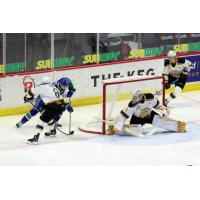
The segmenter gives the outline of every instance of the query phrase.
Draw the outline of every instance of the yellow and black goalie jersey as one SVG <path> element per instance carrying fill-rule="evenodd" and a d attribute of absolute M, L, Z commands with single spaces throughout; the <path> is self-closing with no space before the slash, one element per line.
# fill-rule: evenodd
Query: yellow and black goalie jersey
<path fill-rule="evenodd" d="M 170 75 L 175 78 L 179 78 L 181 74 L 188 75 L 189 71 L 191 70 L 192 64 L 192 63 L 184 58 L 176 58 L 176 62 L 174 63 L 170 63 L 169 59 L 165 59 L 164 62 L 164 68 L 163 75 L 166 76 Z"/>

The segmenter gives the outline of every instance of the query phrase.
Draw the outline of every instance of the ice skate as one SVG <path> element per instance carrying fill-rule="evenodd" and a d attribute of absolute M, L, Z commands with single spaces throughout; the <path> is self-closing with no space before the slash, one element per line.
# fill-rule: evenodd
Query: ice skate
<path fill-rule="evenodd" d="M 27 143 L 30 144 L 37 144 L 38 143 L 39 135 L 40 135 L 39 132 L 36 136 L 35 134 L 34 137 L 30 139 L 29 138 Z"/>
<path fill-rule="evenodd" d="M 45 136 L 56 136 L 56 130 L 54 128 L 53 130 L 49 130 L 51 131 L 45 133 Z"/>

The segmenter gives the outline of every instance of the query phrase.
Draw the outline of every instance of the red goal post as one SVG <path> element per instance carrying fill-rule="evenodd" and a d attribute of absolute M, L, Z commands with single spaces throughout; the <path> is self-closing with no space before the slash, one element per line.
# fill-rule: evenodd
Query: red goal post
<path fill-rule="evenodd" d="M 101 134 L 105 134 L 106 132 L 106 123 L 110 123 L 108 122 L 113 120 L 112 119 L 111 114 L 115 112 L 115 107 L 118 107 L 117 114 L 116 112 L 114 116 L 118 114 L 119 114 L 119 109 L 122 109 L 121 105 L 116 105 L 116 102 L 120 102 L 117 100 L 126 100 L 130 101 L 131 96 L 133 91 L 138 90 L 145 90 L 148 92 L 159 90 L 163 91 L 162 92 L 160 101 L 161 101 L 164 106 L 165 95 L 164 82 L 164 77 L 162 76 L 134 76 L 132 77 L 127 77 L 111 79 L 106 80 L 102 81 L 102 99 L 100 115 L 95 119 L 92 121 L 79 127 L 80 130 L 84 132 L 90 133 Z M 123 103 L 127 106 L 127 102 Z"/>

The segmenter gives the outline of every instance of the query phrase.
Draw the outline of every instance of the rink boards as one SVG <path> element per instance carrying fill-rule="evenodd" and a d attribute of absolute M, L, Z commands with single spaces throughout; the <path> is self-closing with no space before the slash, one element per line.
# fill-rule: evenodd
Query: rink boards
<path fill-rule="evenodd" d="M 36 85 L 41 83 L 42 78 L 46 76 L 50 77 L 50 81 L 55 81 L 62 77 L 70 77 L 76 89 L 76 93 L 74 94 L 72 102 L 73 106 L 89 105 L 92 104 L 100 103 L 101 99 L 102 91 L 102 86 L 101 82 L 106 79 L 115 78 L 137 76 L 160 76 L 162 73 L 164 65 L 164 56 L 161 57 L 157 57 L 136 59 L 131 61 L 124 61 L 112 63 L 90 65 L 86 66 L 71 67 L 67 67 L 54 70 L 48 70 L 40 72 L 22 73 L 18 73 L 13 75 L 1 76 L 0 79 L 0 116 L 19 114 L 26 112 L 32 107 L 23 103 L 23 99 L 24 95 L 23 84 L 23 78 L 26 76 L 30 76 L 34 78 Z M 184 54 L 184 57 L 194 63 L 194 65 L 189 75 L 187 84 L 184 91 L 200 90 L 200 53 L 193 53 L 189 54 Z"/>

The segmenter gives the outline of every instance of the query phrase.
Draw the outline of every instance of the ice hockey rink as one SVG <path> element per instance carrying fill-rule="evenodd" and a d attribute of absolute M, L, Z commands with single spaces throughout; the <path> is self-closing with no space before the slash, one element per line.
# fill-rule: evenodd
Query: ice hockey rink
<path fill-rule="evenodd" d="M 21 119 L 21 115 L 5 117 L 0 117 L 0 165 L 40 165 L 95 166 L 106 166 L 110 165 L 120 166 L 124 165 L 149 166 L 171 165 L 192 166 L 200 165 L 200 91 L 193 91 L 184 93 L 170 104 L 170 117 L 179 120 L 187 121 L 187 132 L 183 134 L 166 132 L 168 131 L 157 130 L 154 135 L 146 137 L 116 136 L 108 136 L 86 133 L 79 131 L 78 127 L 84 122 L 91 120 L 91 118 L 99 109 L 99 105 L 84 106 L 80 107 L 75 107 L 75 110 L 72 114 L 72 128 L 75 132 L 74 135 L 65 135 L 58 132 L 56 137 L 47 138 L 41 134 L 39 144 L 35 145 L 26 144 L 26 140 L 35 135 L 35 126 L 38 119 L 38 115 L 20 129 L 15 128 L 15 124 Z M 63 125 L 67 127 L 69 113 L 65 112 L 60 121 Z M 123 100 L 120 103 L 122 107 L 125 106 Z"/>

